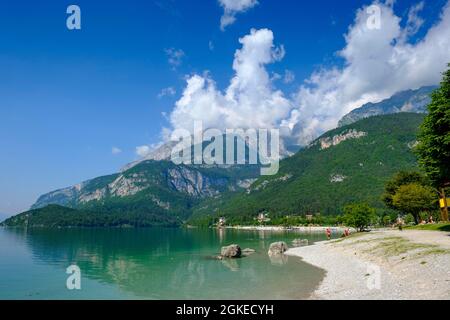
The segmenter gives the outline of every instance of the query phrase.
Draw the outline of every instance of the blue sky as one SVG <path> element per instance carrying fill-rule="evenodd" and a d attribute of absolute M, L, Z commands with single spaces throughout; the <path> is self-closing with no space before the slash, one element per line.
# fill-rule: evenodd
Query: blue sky
<path fill-rule="evenodd" d="M 136 147 L 160 142 L 162 128 L 175 126 L 168 118 L 186 86 L 186 78 L 195 74 L 203 75 L 206 69 L 217 84 L 217 90 L 224 90 L 235 73 L 232 67 L 235 52 L 243 46 L 237 41 L 255 29 L 267 28 L 273 33 L 275 45 L 284 45 L 285 53 L 283 58 L 263 66 L 268 74 L 284 76 L 287 69 L 296 79 L 274 81 L 273 85 L 282 91 L 286 99 L 297 93 L 301 85 L 318 69 L 345 68 L 345 60 L 335 54 L 349 44 L 344 37 L 355 20 L 356 11 L 372 1 L 335 1 L 259 0 L 258 4 L 245 12 L 237 13 L 235 22 L 221 31 L 220 20 L 224 10 L 216 0 L 192 1 L 185 0 L 125 1 L 31 1 L 16 0 L 0 2 L 0 212 L 11 214 L 25 210 L 43 193 L 98 176 L 115 172 L 123 165 L 137 158 Z M 441 0 L 425 1 L 420 14 L 423 20 L 420 29 L 409 37 L 408 43 L 413 44 L 425 37 L 428 29 L 436 23 L 447 1 Z M 69 31 L 66 27 L 66 7 L 76 3 L 81 9 L 82 29 Z M 393 5 L 396 16 L 406 22 L 411 7 L 420 2 L 399 0 Z M 168 53 L 183 52 L 178 65 L 170 64 Z M 414 84 L 425 84 L 436 79 L 434 75 Z"/>

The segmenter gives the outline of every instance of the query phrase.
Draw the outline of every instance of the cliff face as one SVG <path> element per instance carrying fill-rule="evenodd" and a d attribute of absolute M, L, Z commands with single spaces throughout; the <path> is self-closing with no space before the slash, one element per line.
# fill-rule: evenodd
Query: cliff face
<path fill-rule="evenodd" d="M 244 189 L 258 172 L 252 168 L 244 169 L 238 173 L 238 168 L 228 168 L 175 165 L 168 161 L 160 161 L 146 160 L 129 169 L 117 174 L 101 177 L 73 186 L 51 192 L 41 196 L 31 209 L 41 208 L 51 204 L 55 204 L 75 208 L 86 206 L 101 205 L 109 201 L 120 201 L 132 203 L 136 201 L 146 201 L 151 202 L 168 211 L 173 207 L 170 194 L 174 201 L 178 201 L 175 195 L 196 200 L 215 196 L 223 192 Z"/>
<path fill-rule="evenodd" d="M 340 134 L 336 135 L 332 137 L 327 137 L 320 139 L 316 142 L 315 143 L 320 145 L 321 150 L 327 149 L 331 147 L 336 146 L 345 141 L 351 139 L 358 139 L 363 137 L 367 135 L 367 133 L 354 130 L 351 129 Z"/>

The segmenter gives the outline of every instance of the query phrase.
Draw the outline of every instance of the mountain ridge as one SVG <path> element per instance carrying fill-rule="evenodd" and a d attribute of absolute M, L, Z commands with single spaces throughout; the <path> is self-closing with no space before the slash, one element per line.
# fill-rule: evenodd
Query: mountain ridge
<path fill-rule="evenodd" d="M 258 213 L 264 212 L 274 216 L 315 214 L 338 215 L 344 204 L 355 201 L 363 201 L 383 210 L 380 195 L 386 182 L 396 171 L 416 168 L 416 158 L 411 149 L 415 146 L 417 130 L 425 115 L 412 113 L 395 114 L 370 117 L 347 126 L 329 131 L 314 141 L 295 155 L 280 162 L 280 170 L 278 175 L 255 178 L 260 168 L 250 169 L 246 166 L 228 168 L 176 165 L 171 162 L 147 160 L 124 172 L 93 179 L 78 185 L 41 196 L 32 209 L 32 213 L 40 217 L 34 224 L 39 225 L 39 221 L 50 221 L 49 212 L 53 212 L 61 225 L 93 225 L 97 223 L 101 226 L 142 226 L 161 225 L 172 226 L 186 223 L 195 224 L 212 223 L 223 215 L 232 223 L 253 223 Z M 74 219 L 74 211 L 63 210 L 61 215 L 51 206 L 55 203 L 80 211 L 80 219 Z M 20 220 L 8 219 L 13 225 L 25 222 Z"/>
<path fill-rule="evenodd" d="M 150 152 L 146 157 L 126 165 L 117 173 L 94 178 L 75 185 L 50 192 L 40 196 L 32 206 L 31 210 L 39 209 L 54 204 L 81 210 L 143 213 L 147 211 L 154 211 L 157 215 L 174 217 L 181 222 L 189 218 L 191 214 L 198 215 L 202 208 L 216 207 L 216 209 L 226 207 L 223 202 L 233 199 L 238 194 L 244 192 L 255 192 L 266 188 L 272 178 L 260 178 L 257 166 L 239 166 L 175 165 L 170 161 L 171 151 L 176 142 L 169 142 Z M 429 100 L 429 94 L 437 87 L 429 86 L 400 92 L 378 103 L 370 103 L 352 111 L 341 119 L 339 127 L 324 134 L 292 156 L 284 158 L 280 163 L 289 163 L 308 150 L 318 148 L 322 151 L 330 150 L 348 142 L 367 138 L 367 132 L 351 125 L 371 118 L 377 119 L 373 114 L 402 114 L 398 118 L 408 117 L 416 123 L 418 118 L 406 112 L 402 112 L 402 107 L 408 105 L 410 110 L 420 113 L 426 112 L 425 106 Z M 345 184 L 346 174 L 335 172 L 328 177 L 329 182 Z M 288 171 L 281 175 L 276 175 L 278 181 L 288 185 L 293 176 Z M 246 142 L 246 153 L 251 149 Z M 290 155 L 286 147 L 284 155 Z M 414 141 L 409 141 L 410 147 L 414 145 Z M 348 150 L 350 156 L 353 150 Z"/>
<path fill-rule="evenodd" d="M 217 221 L 218 217 L 225 216 L 230 223 L 237 224 L 253 223 L 256 216 L 260 213 L 266 213 L 273 217 L 280 217 L 290 215 L 304 215 L 308 214 L 333 215 L 341 214 L 343 206 L 352 202 L 365 202 L 381 210 L 386 210 L 380 198 L 386 182 L 392 175 L 401 170 L 417 169 L 417 159 L 413 152 L 418 129 L 425 115 L 413 113 L 398 113 L 367 118 L 346 126 L 329 131 L 314 141 L 306 148 L 281 162 L 279 174 L 271 177 L 261 177 L 244 192 L 228 196 L 222 202 L 220 198 L 195 207 L 191 220 L 193 224 Z"/>
<path fill-rule="evenodd" d="M 338 127 L 342 127 L 353 123 L 359 120 L 373 116 L 391 114 L 404 112 L 425 113 L 427 112 L 426 107 L 431 101 L 431 93 L 439 86 L 425 86 L 414 90 L 407 90 L 399 92 L 387 99 L 385 99 L 377 103 L 368 103 L 352 111 L 343 117 L 338 123 Z"/>

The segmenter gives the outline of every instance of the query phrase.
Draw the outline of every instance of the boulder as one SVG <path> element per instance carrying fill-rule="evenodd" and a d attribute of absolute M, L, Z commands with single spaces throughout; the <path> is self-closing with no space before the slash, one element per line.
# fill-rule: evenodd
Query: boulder
<path fill-rule="evenodd" d="M 282 254 L 288 250 L 288 245 L 284 242 L 275 242 L 270 245 L 269 250 L 268 252 L 269 256 Z"/>
<path fill-rule="evenodd" d="M 221 256 L 227 258 L 240 258 L 242 253 L 241 249 L 239 245 L 234 244 L 228 246 L 222 247 L 221 252 Z"/>
<path fill-rule="evenodd" d="M 295 247 L 297 247 L 308 246 L 309 242 L 308 239 L 295 239 L 292 241 L 292 245 Z"/>

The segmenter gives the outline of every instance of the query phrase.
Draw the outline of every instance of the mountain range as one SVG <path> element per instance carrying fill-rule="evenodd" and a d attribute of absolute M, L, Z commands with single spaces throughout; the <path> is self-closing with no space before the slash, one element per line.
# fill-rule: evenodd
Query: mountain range
<path fill-rule="evenodd" d="M 345 205 L 354 202 L 364 202 L 383 211 L 384 207 L 381 198 L 385 184 L 397 171 L 415 169 L 417 165 L 413 149 L 417 142 L 416 137 L 418 129 L 424 118 L 423 114 L 407 113 L 389 115 L 376 116 L 360 120 L 350 125 L 327 132 L 295 155 L 282 161 L 278 175 L 267 177 L 261 177 L 242 193 L 230 195 L 222 195 L 213 201 L 205 202 L 194 208 L 191 220 L 197 223 L 216 220 L 223 216 L 231 223 L 238 224 L 252 222 L 259 213 L 269 214 L 272 218 L 284 216 L 313 214 L 314 215 L 340 215 Z"/>
<path fill-rule="evenodd" d="M 61 207 L 79 210 L 79 217 L 97 214 L 97 222 L 91 220 L 87 225 L 122 226 L 177 225 L 187 221 L 194 224 L 200 221 L 212 221 L 222 215 L 237 223 L 251 221 L 257 213 L 265 212 L 275 216 L 313 213 L 330 214 L 340 214 L 343 205 L 349 202 L 363 200 L 376 207 L 381 208 L 380 194 L 387 179 L 398 170 L 415 168 L 416 160 L 412 150 L 416 142 L 416 134 L 429 100 L 429 94 L 435 87 L 425 87 L 420 89 L 401 92 L 386 100 L 375 104 L 367 104 L 345 116 L 340 122 L 340 127 L 326 133 L 295 154 L 281 161 L 279 174 L 268 177 L 260 177 L 259 166 L 242 165 L 238 166 L 175 165 L 169 159 L 172 145 L 163 145 L 144 158 L 126 166 L 118 173 L 93 179 L 79 184 L 42 195 L 32 207 L 32 211 L 22 214 L 20 219 L 9 218 L 5 223 L 15 225 L 25 223 L 23 217 L 43 214 L 47 222 L 49 212 L 66 212 L 59 216 L 58 226 L 75 225 L 86 225 L 85 221 L 68 217 L 77 217 L 76 211 L 65 211 Z M 405 113 L 406 109 L 419 113 Z M 40 224 L 39 218 L 33 223 Z"/>
<path fill-rule="evenodd" d="M 427 87 L 422 87 L 416 90 L 409 90 L 400 92 L 387 99 L 377 103 L 368 103 L 352 111 L 343 117 L 339 122 L 339 127 L 351 124 L 359 120 L 373 116 L 405 112 L 426 113 L 426 107 L 431 101 L 431 94 L 438 86 L 425 86 Z"/>

